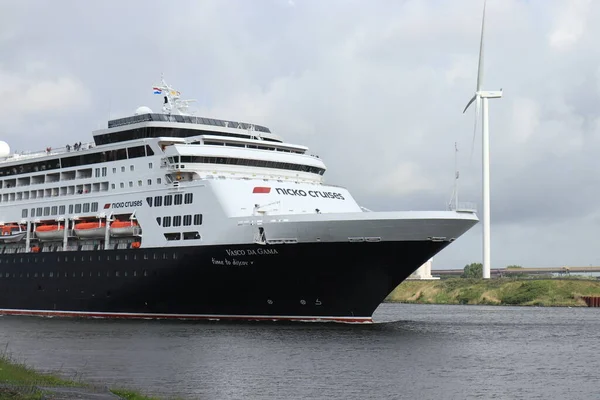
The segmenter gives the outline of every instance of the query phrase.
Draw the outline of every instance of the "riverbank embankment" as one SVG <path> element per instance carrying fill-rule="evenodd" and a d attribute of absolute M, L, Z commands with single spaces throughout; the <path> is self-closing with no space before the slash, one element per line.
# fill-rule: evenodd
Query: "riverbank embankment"
<path fill-rule="evenodd" d="M 8 399 L 13 400 L 68 399 L 79 399 L 114 400 L 122 399 L 131 400 L 159 400 L 158 398 L 148 397 L 134 391 L 123 389 L 110 389 L 105 387 L 90 385 L 78 379 L 66 379 L 54 374 L 42 373 L 36 371 L 6 354 L 0 354 L 0 400 Z"/>
<path fill-rule="evenodd" d="M 391 302 L 432 304 L 464 304 L 497 305 L 541 306 L 587 306 L 580 296 L 600 296 L 600 281 L 591 279 L 524 279 L 504 278 L 484 280 L 478 279 L 453 278 L 438 280 L 416 280 L 406 281 L 399 285 L 384 301 Z"/>

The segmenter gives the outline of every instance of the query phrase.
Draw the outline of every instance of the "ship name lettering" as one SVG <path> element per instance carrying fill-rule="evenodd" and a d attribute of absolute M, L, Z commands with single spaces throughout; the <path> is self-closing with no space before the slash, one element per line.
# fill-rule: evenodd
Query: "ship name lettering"
<path fill-rule="evenodd" d="M 315 198 L 328 198 L 332 199 L 345 200 L 344 196 L 340 193 L 327 191 L 309 190 L 308 192 L 300 189 L 282 188 L 276 188 L 276 193 L 279 194 L 289 196 L 297 196 L 304 197 L 309 196 Z"/>
<path fill-rule="evenodd" d="M 257 250 L 257 254 L 262 255 L 269 255 L 278 254 L 277 250 L 275 249 L 264 249 L 260 248 L 258 249 Z"/>
<path fill-rule="evenodd" d="M 227 249 L 225 250 L 228 256 L 244 256 L 246 255 L 246 251 L 244 250 L 233 250 Z"/>

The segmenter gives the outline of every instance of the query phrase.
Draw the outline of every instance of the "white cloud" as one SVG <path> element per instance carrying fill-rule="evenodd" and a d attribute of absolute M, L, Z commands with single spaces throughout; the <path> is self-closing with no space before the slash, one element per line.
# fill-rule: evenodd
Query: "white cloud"
<path fill-rule="evenodd" d="M 131 24 L 131 20 L 152 21 L 163 8 L 160 0 L 124 2 L 118 13 L 101 3 L 72 6 L 39 3 L 36 14 L 28 13 L 28 4 L 0 5 L 0 14 L 13 25 L 0 33 L 0 54 L 4 55 L 0 72 L 0 132 L 10 123 L 11 146 L 24 149 L 37 136 L 45 146 L 90 139 L 90 131 L 105 124 L 109 102 L 112 115 L 126 115 L 143 103 L 156 110 L 161 107 L 149 89 L 161 74 L 187 97 L 199 98 L 200 113 L 217 118 L 244 120 L 268 126 L 286 140 L 309 146 L 328 166 L 326 182 L 347 186 L 360 203 L 371 209 L 443 208 L 452 191 L 454 142 L 458 140 L 461 201 L 480 200 L 481 127 L 479 123 L 472 163 L 469 159 L 473 129 L 473 111 L 461 114 L 475 87 L 482 2 L 425 1 L 367 2 L 356 0 L 301 2 L 234 3 L 181 1 L 176 9 L 166 9 L 162 24 Z M 503 99 L 490 101 L 493 243 L 493 263 L 547 265 L 573 257 L 595 260 L 595 228 L 580 216 L 599 213 L 600 181 L 596 166 L 600 143 L 600 82 L 595 38 L 600 36 L 600 27 L 588 22 L 600 18 L 600 8 L 595 2 L 552 0 L 531 3 L 518 0 L 489 0 L 486 16 L 485 89 L 505 88 Z M 480 259 L 480 233 L 478 228 L 436 257 L 436 265 L 455 267 Z M 555 228 L 570 232 L 568 244 L 578 243 L 576 256 L 550 236 Z M 53 24 L 58 19 L 68 19 L 71 24 Z M 565 57 L 564 50 L 577 49 Z"/>
<path fill-rule="evenodd" d="M 512 114 L 512 126 L 509 132 L 516 144 L 522 144 L 528 141 L 536 132 L 540 124 L 540 111 L 538 103 L 530 98 L 515 98 L 512 104 L 513 109 Z"/>
<path fill-rule="evenodd" d="M 374 195 L 387 196 L 400 196 L 411 195 L 416 193 L 430 190 L 435 187 L 435 183 L 429 178 L 424 176 L 419 166 L 411 162 L 402 162 L 388 170 L 374 170 L 369 173 L 373 176 L 372 181 L 368 184 L 366 189 Z"/>
<path fill-rule="evenodd" d="M 6 118 L 19 119 L 24 116 L 50 112 L 66 113 L 72 111 L 78 111 L 88 108 L 91 102 L 90 96 L 83 84 L 73 77 L 60 77 L 55 79 L 33 78 L 0 70 L 0 116 Z M 40 66 L 30 62 L 26 68 L 37 70 Z"/>
<path fill-rule="evenodd" d="M 557 11 L 555 27 L 549 34 L 549 42 L 551 46 L 559 50 L 569 49 L 577 43 L 585 31 L 591 0 L 570 0 L 563 3 L 564 9 Z"/>

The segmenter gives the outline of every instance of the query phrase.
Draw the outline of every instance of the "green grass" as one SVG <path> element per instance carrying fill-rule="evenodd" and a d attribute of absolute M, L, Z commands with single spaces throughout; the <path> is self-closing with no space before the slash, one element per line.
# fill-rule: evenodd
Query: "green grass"
<path fill-rule="evenodd" d="M 28 367 L 23 363 L 18 362 L 9 355 L 6 351 L 0 354 L 0 399 L 29 400 L 41 399 L 44 393 L 37 388 L 40 386 L 45 386 L 50 387 L 63 386 L 78 386 L 77 382 L 66 380 L 51 374 L 41 374 Z"/>
<path fill-rule="evenodd" d="M 468 304 L 542 306 L 586 306 L 584 301 L 579 298 L 585 295 L 600 295 L 600 281 L 591 279 L 526 279 L 506 278 L 485 280 L 477 279 L 452 278 L 443 280 L 429 281 L 406 281 L 397 287 L 385 300 L 389 302 L 419 303 L 432 304 Z"/>
<path fill-rule="evenodd" d="M 110 391 L 124 399 L 129 400 L 160 400 L 159 398 L 155 397 L 148 397 L 134 391 L 133 391 L 126 389 L 111 389 Z"/>
<path fill-rule="evenodd" d="M 27 366 L 23 363 L 16 360 L 8 354 L 5 347 L 4 353 L 0 353 L 0 400 L 39 400 L 44 398 L 44 392 L 39 389 L 39 387 L 81 387 L 91 388 L 92 387 L 79 380 L 71 380 L 65 379 L 53 374 L 45 373 L 40 373 Z M 126 389 L 113 389 L 110 391 L 126 400 L 159 400 L 159 398 L 146 396 L 134 391 Z"/>

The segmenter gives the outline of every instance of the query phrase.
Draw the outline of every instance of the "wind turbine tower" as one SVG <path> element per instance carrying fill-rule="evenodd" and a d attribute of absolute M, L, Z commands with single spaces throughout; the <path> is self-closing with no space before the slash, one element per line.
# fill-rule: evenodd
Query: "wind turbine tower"
<path fill-rule="evenodd" d="M 484 34 L 485 15 L 486 1 L 484 0 L 480 45 L 476 90 L 474 95 L 463 110 L 463 114 L 473 102 L 476 101 L 475 129 L 474 134 L 475 135 L 481 104 L 483 101 L 482 124 L 482 177 L 483 225 L 483 279 L 490 279 L 490 161 L 489 138 L 489 123 L 488 118 L 489 112 L 488 99 L 498 98 L 502 98 L 502 89 L 498 91 L 488 91 L 482 90 L 483 72 Z"/>

